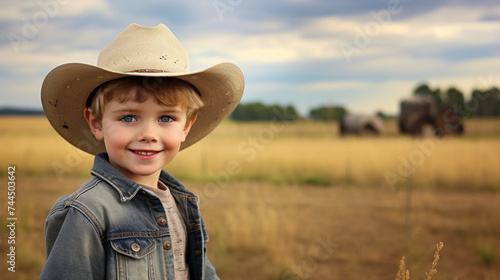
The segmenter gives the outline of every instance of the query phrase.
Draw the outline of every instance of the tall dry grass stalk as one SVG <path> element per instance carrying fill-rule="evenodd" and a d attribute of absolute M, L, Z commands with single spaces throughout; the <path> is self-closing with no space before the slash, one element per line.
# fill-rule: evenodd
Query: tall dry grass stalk
<path fill-rule="evenodd" d="M 427 274 L 426 272 L 427 280 L 431 280 L 432 276 L 437 272 L 436 267 L 440 256 L 439 254 L 442 249 L 444 246 L 443 242 L 439 242 L 441 243 L 437 244 L 437 248 L 434 255 L 434 259 L 431 268 Z"/>
<path fill-rule="evenodd" d="M 434 276 L 437 272 L 436 268 L 438 260 L 439 260 L 440 256 L 440 252 L 444 246 L 443 242 L 441 242 L 435 246 L 437 247 L 437 248 L 434 254 L 434 259 L 432 263 L 431 267 L 428 273 L 426 273 L 426 279 L 428 280 L 432 280 L 432 276 Z M 403 256 L 400 262 L 399 268 L 395 279 L 398 280 L 410 280 L 410 276 L 409 271 L 405 266 L 405 257 Z"/>
<path fill-rule="evenodd" d="M 395 279 L 398 280 L 410 280 L 409 270 L 406 269 L 405 264 L 405 256 L 403 256 L 400 262 L 399 268 Z"/>

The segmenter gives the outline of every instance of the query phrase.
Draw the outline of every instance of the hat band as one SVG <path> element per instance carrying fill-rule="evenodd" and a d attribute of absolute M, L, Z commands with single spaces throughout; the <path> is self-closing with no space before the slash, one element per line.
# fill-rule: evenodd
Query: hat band
<path fill-rule="evenodd" d="M 137 69 L 139 70 L 134 70 L 126 73 L 170 73 L 172 72 L 156 69 Z M 186 81 L 183 81 L 190 85 L 197 95 L 201 97 L 201 94 L 197 87 L 196 87 L 190 83 Z M 93 95 L 92 93 L 91 96 Z"/>
<path fill-rule="evenodd" d="M 161 70 L 157 69 L 137 69 L 139 70 L 134 70 L 127 73 L 168 73 L 168 71 Z"/>

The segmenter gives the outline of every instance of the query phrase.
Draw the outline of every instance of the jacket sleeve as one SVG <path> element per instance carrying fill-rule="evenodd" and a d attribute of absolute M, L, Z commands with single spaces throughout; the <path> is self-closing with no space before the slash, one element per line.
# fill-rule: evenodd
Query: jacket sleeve
<path fill-rule="evenodd" d="M 208 258 L 206 258 L 205 267 L 205 271 L 204 280 L 220 280 L 220 279 L 217 275 L 214 267 L 211 263 Z"/>
<path fill-rule="evenodd" d="M 98 232 L 90 219 L 77 209 L 73 207 L 67 207 L 56 211 L 53 210 L 47 219 L 45 227 L 46 251 L 47 259 L 39 279 L 105 279 L 105 252 Z"/>

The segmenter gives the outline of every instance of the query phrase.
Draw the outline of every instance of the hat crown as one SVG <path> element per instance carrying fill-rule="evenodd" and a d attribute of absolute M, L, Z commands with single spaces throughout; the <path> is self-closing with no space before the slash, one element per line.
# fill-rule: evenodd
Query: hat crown
<path fill-rule="evenodd" d="M 98 57 L 97 66 L 113 71 L 122 72 L 144 72 L 149 71 L 171 73 L 186 73 L 190 71 L 189 59 L 186 51 L 180 42 L 170 30 L 164 24 L 160 24 L 154 27 L 145 27 L 135 24 L 131 24 L 102 50 Z"/>

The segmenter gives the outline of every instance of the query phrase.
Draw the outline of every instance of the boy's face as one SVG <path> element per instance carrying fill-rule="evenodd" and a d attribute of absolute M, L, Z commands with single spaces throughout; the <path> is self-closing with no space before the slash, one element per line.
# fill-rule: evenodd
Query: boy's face
<path fill-rule="evenodd" d="M 180 104 L 174 107 L 159 104 L 154 98 L 149 97 L 146 101 L 140 103 L 129 101 L 122 103 L 112 100 L 105 105 L 101 122 L 89 120 L 89 124 L 97 140 L 103 140 L 108 154 L 110 163 L 130 179 L 138 183 L 155 187 L 162 168 L 173 160 L 180 148 L 181 143 L 184 142 L 194 120 L 186 125 L 186 112 Z"/>

